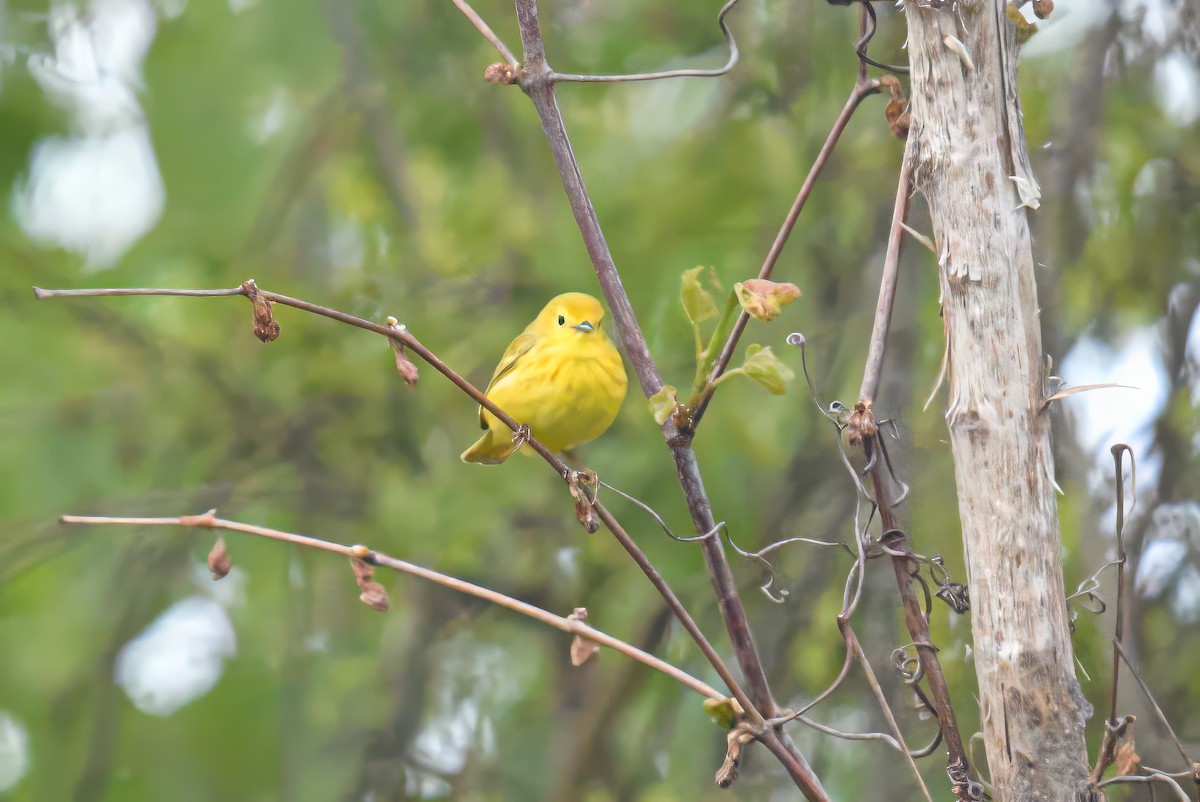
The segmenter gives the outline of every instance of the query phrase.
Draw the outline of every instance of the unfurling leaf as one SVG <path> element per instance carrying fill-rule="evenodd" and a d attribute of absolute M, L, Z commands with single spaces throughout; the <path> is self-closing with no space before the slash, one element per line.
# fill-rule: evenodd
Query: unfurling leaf
<path fill-rule="evenodd" d="M 702 706 L 704 710 L 717 725 L 726 730 L 732 729 L 737 725 L 738 717 L 735 707 L 736 702 L 731 698 L 727 697 L 722 699 L 715 699 L 711 698 L 705 699 Z"/>
<path fill-rule="evenodd" d="M 219 536 L 208 555 L 208 566 L 212 574 L 212 579 L 215 581 L 222 579 L 230 573 L 232 567 L 231 562 L 224 539 Z"/>
<path fill-rule="evenodd" d="M 678 405 L 677 389 L 671 385 L 665 385 L 661 390 L 652 396 L 648 400 L 655 421 L 661 426 L 672 414 Z"/>
<path fill-rule="evenodd" d="M 762 346 L 758 344 L 752 344 L 747 347 L 745 360 L 739 371 L 760 384 L 773 394 L 782 395 L 786 392 L 786 383 L 794 378 L 794 372 L 777 357 L 769 346 Z"/>
<path fill-rule="evenodd" d="M 779 315 L 782 307 L 801 295 L 801 290 L 793 283 L 779 283 L 764 279 L 752 279 L 735 284 L 734 289 L 740 304 L 746 313 L 759 320 L 769 322 Z"/>
<path fill-rule="evenodd" d="M 718 310 L 712 295 L 701 285 L 700 274 L 705 270 L 705 266 L 699 266 L 683 272 L 681 279 L 681 300 L 689 321 L 694 325 L 717 316 Z"/>

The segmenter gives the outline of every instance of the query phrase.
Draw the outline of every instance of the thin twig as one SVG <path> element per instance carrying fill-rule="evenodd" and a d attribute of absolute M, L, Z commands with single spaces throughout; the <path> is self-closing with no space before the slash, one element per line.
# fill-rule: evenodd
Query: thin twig
<path fill-rule="evenodd" d="M 926 677 L 933 705 L 947 750 L 947 764 L 953 790 L 961 799 L 966 797 L 966 784 L 969 780 L 969 764 L 954 711 L 948 685 L 930 635 L 928 624 L 913 590 L 909 566 L 912 553 L 907 538 L 899 528 L 882 479 L 885 460 L 876 459 L 872 477 L 883 528 L 890 536 L 885 545 L 893 552 L 900 552 L 906 556 L 892 556 L 893 568 L 900 594 L 906 627 L 915 645 L 919 661 Z M 875 434 L 865 444 L 879 449 L 879 435 Z"/>
<path fill-rule="evenodd" d="M 514 432 L 521 428 L 520 424 L 492 402 L 479 390 L 418 341 L 406 328 L 385 326 L 333 309 L 257 288 L 252 279 L 237 288 L 210 290 L 187 290 L 146 288 L 51 290 L 33 287 L 37 299 L 68 297 L 157 296 L 207 297 L 250 296 L 251 292 L 261 298 L 322 316 L 378 334 L 401 343 L 449 379 L 476 402 L 490 411 Z M 689 613 L 643 552 L 601 504 L 595 503 L 594 509 L 623 547 L 631 554 L 716 671 L 728 685 L 731 695 L 741 704 L 752 722 L 762 718 Z M 567 481 L 572 470 L 556 455 L 531 436 L 524 440 Z"/>
<path fill-rule="evenodd" d="M 1125 519 L 1123 462 L 1122 458 L 1125 453 L 1129 454 L 1132 466 L 1133 455 L 1132 450 L 1127 444 L 1121 443 L 1113 446 L 1110 450 L 1114 460 L 1116 476 L 1115 490 L 1116 498 L 1116 517 L 1115 530 L 1117 546 L 1117 594 L 1115 632 L 1115 643 L 1122 643 L 1124 629 L 1125 581 L 1125 568 L 1127 557 L 1124 546 L 1123 535 Z M 1116 722 L 1118 693 L 1119 659 L 1118 648 L 1114 644 L 1113 657 L 1113 665 L 1109 723 L 1115 726 Z"/>
<path fill-rule="evenodd" d="M 492 413 L 514 432 L 520 428 L 520 424 L 485 396 L 481 391 L 452 369 L 422 344 L 406 328 L 393 328 L 330 308 L 258 288 L 252 278 L 238 288 L 212 290 L 189 290 L 154 288 L 61 289 L 33 288 L 36 299 L 71 297 L 155 296 L 208 297 L 248 296 L 254 291 L 263 299 L 325 317 L 375 333 L 401 343 L 441 373 L 476 402 Z M 564 461 L 533 437 L 528 437 L 525 441 L 565 479 L 571 470 Z"/>
<path fill-rule="evenodd" d="M 1124 775 L 1111 778 L 1096 784 L 1096 789 L 1109 785 L 1125 783 L 1129 784 L 1161 782 L 1169 786 L 1173 791 L 1177 799 L 1183 802 L 1191 802 L 1191 798 L 1183 789 L 1170 775 L 1158 773 L 1143 775 Z"/>
<path fill-rule="evenodd" d="M 817 155 L 765 258 L 757 277 L 764 280 L 769 278 L 822 171 L 858 106 L 869 96 L 878 91 L 878 81 L 873 79 L 860 80 L 856 82 Z M 694 426 L 698 425 L 711 399 L 715 383 L 726 370 L 750 317 L 743 311 L 739 316 L 715 363 L 705 392 L 699 400 L 692 418 Z"/>
<path fill-rule="evenodd" d="M 556 98 L 552 71 L 546 60 L 536 0 L 514 0 L 524 53 L 524 70 L 519 83 L 533 103 L 543 127 L 570 206 L 603 293 L 610 308 L 628 358 L 647 399 L 660 391 L 663 383 L 603 235 L 574 154 Z M 719 537 L 710 537 L 700 541 L 719 606 L 753 705 L 765 718 L 774 716 L 775 704 Z M 680 432 L 669 419 L 663 426 L 697 534 L 715 531 L 715 522 L 690 442 L 690 433 Z M 783 733 L 768 729 L 758 737 L 781 761 L 798 786 L 809 799 L 828 798 L 808 764 Z"/>
<path fill-rule="evenodd" d="M 1186 764 L 1194 767 L 1196 764 L 1187 753 L 1182 743 L 1148 687 L 1126 652 L 1121 642 L 1114 638 L 1113 643 L 1145 697 L 1159 721 L 1165 729 L 1170 739 Z"/>
<path fill-rule="evenodd" d="M 225 530 L 271 539 L 360 559 L 420 578 L 527 616 L 557 629 L 607 647 L 662 673 L 708 698 L 722 699 L 726 696 L 700 680 L 648 653 L 574 618 L 563 617 L 496 591 L 402 560 L 363 546 L 349 546 L 319 538 L 218 518 L 213 510 L 200 515 L 169 517 L 122 517 L 62 515 L 59 523 L 81 525 L 172 526 Z"/>
<path fill-rule="evenodd" d="M 726 16 L 740 0 L 728 0 L 718 13 L 717 21 L 729 50 L 729 57 L 722 67 L 715 69 L 679 69 L 653 72 L 613 75 L 592 75 L 551 72 L 551 81 L 559 82 L 613 83 L 647 81 L 673 78 L 690 77 L 709 78 L 722 76 L 730 72 L 739 61 L 739 51 L 735 40 L 725 20 Z"/>
<path fill-rule="evenodd" d="M 839 617 L 839 627 L 848 646 L 853 652 L 861 667 L 880 708 L 914 775 L 925 799 L 932 802 L 932 797 L 914 760 L 913 753 L 908 747 L 883 691 L 848 619 Z"/>
<path fill-rule="evenodd" d="M 512 68 L 519 69 L 521 64 L 515 55 L 494 32 L 488 25 L 471 7 L 465 0 L 452 0 L 458 8 L 476 28 L 492 45 Z"/>
<path fill-rule="evenodd" d="M 884 262 L 880 290 L 878 298 L 859 397 L 863 401 L 872 402 L 877 392 L 883 365 L 887 337 L 897 285 L 900 254 L 913 189 L 912 172 L 913 157 L 912 149 L 913 137 L 906 145 L 900 171 L 887 247 Z"/>

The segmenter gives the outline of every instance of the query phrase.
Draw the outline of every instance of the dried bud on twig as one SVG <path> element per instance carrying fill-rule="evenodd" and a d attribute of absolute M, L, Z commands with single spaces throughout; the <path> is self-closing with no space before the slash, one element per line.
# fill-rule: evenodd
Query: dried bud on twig
<path fill-rule="evenodd" d="M 398 372 L 408 386 L 415 386 L 419 379 L 419 372 L 417 366 L 408 358 L 403 343 L 398 340 L 389 338 L 389 344 L 395 354 L 395 363 Z M 388 327 L 398 332 L 405 332 L 407 328 L 394 317 L 390 316 L 385 320 Z"/>
<path fill-rule="evenodd" d="M 740 756 L 743 747 L 755 737 L 748 724 L 742 723 L 728 733 L 727 740 L 727 754 L 721 766 L 716 773 L 715 780 L 718 787 L 727 788 L 737 780 L 739 772 Z"/>
<path fill-rule="evenodd" d="M 575 635 L 570 648 L 570 658 L 573 666 L 580 667 L 599 651 L 599 646 L 579 635 Z M 583 607 L 578 607 L 566 618 L 586 623 L 588 614 L 587 609 Z"/>
<path fill-rule="evenodd" d="M 518 75 L 517 70 L 510 65 L 502 62 L 490 64 L 486 69 L 484 75 L 485 80 L 490 83 L 504 85 L 510 85 L 516 82 Z"/>
<path fill-rule="evenodd" d="M 231 562 L 224 539 L 219 536 L 210 551 L 207 558 L 209 570 L 211 571 L 213 580 L 216 581 L 222 579 L 230 573 L 232 566 Z"/>
<path fill-rule="evenodd" d="M 870 402 L 858 401 L 855 406 L 854 411 L 848 416 L 846 425 L 847 431 L 847 441 L 849 445 L 857 446 L 865 439 L 875 436 L 878 432 L 878 426 Z"/>
<path fill-rule="evenodd" d="M 599 483 L 598 477 L 592 470 L 571 471 L 568 480 L 568 487 L 575 501 L 575 511 L 578 520 L 590 534 L 595 533 L 601 527 L 593 506 L 598 491 Z"/>
<path fill-rule="evenodd" d="M 902 140 L 906 139 L 910 128 L 910 116 L 907 99 L 899 80 L 894 75 L 885 75 L 879 79 L 879 85 L 888 89 L 891 95 L 891 99 L 885 108 L 885 119 L 893 135 Z"/>
<path fill-rule="evenodd" d="M 389 608 L 389 599 L 385 588 L 377 582 L 373 581 L 374 568 L 362 559 L 353 556 L 350 561 L 355 576 L 356 582 L 361 591 L 360 601 L 379 612 L 386 612 Z"/>
<path fill-rule="evenodd" d="M 255 336 L 263 342 L 271 342 L 278 338 L 280 331 L 280 326 L 273 318 L 272 307 L 274 303 L 262 297 L 254 279 L 249 279 L 241 285 L 242 290 L 253 306 L 253 323 Z"/>
<path fill-rule="evenodd" d="M 1044 20 L 1050 16 L 1054 9 L 1054 4 L 1053 0 L 1033 0 L 1033 10 L 1036 17 Z"/>
<path fill-rule="evenodd" d="M 369 581 L 360 585 L 362 592 L 359 597 L 362 602 L 378 612 L 387 612 L 389 608 L 389 599 L 385 588 L 377 582 L 373 581 Z"/>

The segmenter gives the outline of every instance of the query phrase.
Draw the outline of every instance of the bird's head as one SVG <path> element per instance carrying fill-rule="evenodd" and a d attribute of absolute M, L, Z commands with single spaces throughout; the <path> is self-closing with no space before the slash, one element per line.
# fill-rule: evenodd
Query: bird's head
<path fill-rule="evenodd" d="M 573 292 L 560 295 L 551 300 L 538 316 L 538 327 L 543 331 L 558 336 L 589 335 L 600 331 L 605 314 L 604 310 L 598 300 L 587 294 Z"/>

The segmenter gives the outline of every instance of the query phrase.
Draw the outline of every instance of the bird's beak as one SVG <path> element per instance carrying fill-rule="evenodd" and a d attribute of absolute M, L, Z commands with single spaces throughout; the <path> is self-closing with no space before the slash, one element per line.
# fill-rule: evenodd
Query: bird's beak
<path fill-rule="evenodd" d="M 593 325 L 589 321 L 584 321 L 579 324 L 573 327 L 577 330 L 584 333 L 591 333 L 594 329 Z"/>

